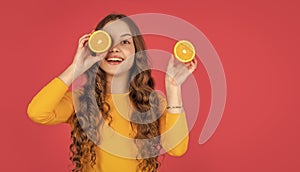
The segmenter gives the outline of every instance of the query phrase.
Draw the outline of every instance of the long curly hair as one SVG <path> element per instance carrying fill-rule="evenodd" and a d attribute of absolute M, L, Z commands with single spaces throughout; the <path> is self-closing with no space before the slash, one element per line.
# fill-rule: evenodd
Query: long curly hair
<path fill-rule="evenodd" d="M 129 97 L 134 109 L 130 116 L 130 124 L 136 128 L 135 134 L 133 137 L 135 141 L 134 142 L 138 149 L 138 154 L 136 158 L 138 162 L 137 171 L 157 172 L 160 165 L 158 158 L 159 153 L 161 149 L 160 138 L 160 131 L 159 118 L 161 111 L 159 107 L 159 101 L 158 96 L 154 91 L 154 81 L 152 77 L 146 52 L 144 41 L 136 24 L 129 18 L 122 14 L 110 14 L 101 21 L 98 24 L 95 30 L 100 30 L 109 22 L 121 19 L 128 25 L 132 33 L 135 50 L 135 54 L 133 66 L 130 70 L 129 85 Z M 83 171 L 89 164 L 92 168 L 96 163 L 96 149 L 100 142 L 100 135 L 99 128 L 106 120 L 110 123 L 113 119 L 109 113 L 110 109 L 110 105 L 105 101 L 106 93 L 106 76 L 104 71 L 100 67 L 97 63 L 84 73 L 87 79 L 87 81 L 79 92 L 78 99 L 80 103 L 79 109 L 71 118 L 71 138 L 72 142 L 70 146 L 70 150 L 71 154 L 70 159 L 74 165 L 73 172 Z M 102 119 L 99 114 L 99 110 L 102 117 Z M 148 120 L 148 124 L 144 122 Z"/>

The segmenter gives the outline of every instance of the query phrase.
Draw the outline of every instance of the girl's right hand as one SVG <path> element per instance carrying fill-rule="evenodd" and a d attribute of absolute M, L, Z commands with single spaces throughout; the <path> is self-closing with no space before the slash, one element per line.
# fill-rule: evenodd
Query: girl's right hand
<path fill-rule="evenodd" d="M 79 39 L 77 51 L 74 58 L 73 63 L 73 64 L 75 68 L 76 75 L 78 76 L 85 72 L 87 70 L 93 65 L 97 62 L 102 61 L 102 59 L 104 59 L 107 54 L 107 52 L 101 53 L 97 53 L 96 56 L 92 56 L 91 51 L 88 47 L 88 40 L 92 33 L 91 33 L 83 35 L 80 39 Z"/>

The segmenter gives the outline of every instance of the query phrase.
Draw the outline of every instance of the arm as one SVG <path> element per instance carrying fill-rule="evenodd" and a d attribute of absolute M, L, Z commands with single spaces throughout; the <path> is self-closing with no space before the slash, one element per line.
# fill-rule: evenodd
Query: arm
<path fill-rule="evenodd" d="M 164 149 L 171 155 L 175 156 L 179 156 L 183 155 L 186 151 L 188 147 L 189 138 L 188 134 L 189 134 L 187 122 L 185 113 L 183 109 L 182 99 L 181 92 L 181 85 L 186 79 L 196 68 L 198 60 L 194 59 L 190 62 L 186 63 L 182 63 L 174 60 L 174 57 L 171 57 L 167 69 L 167 74 L 165 80 L 166 89 L 167 97 L 167 103 L 161 103 L 176 108 L 165 109 L 163 115 L 160 120 L 161 132 L 161 142 Z"/>
<path fill-rule="evenodd" d="M 67 92 L 68 88 L 74 80 L 88 69 L 94 64 L 98 62 L 104 58 L 107 52 L 99 54 L 96 56 L 91 56 L 86 44 L 91 34 L 84 34 L 79 40 L 77 51 L 74 58 L 73 62 L 60 76 L 55 78 L 49 83 L 33 98 L 28 107 L 27 112 L 30 119 L 38 123 L 47 125 L 51 125 L 60 123 L 67 122 L 70 117 L 74 112 L 74 108 L 72 98 L 72 92 Z"/>
<path fill-rule="evenodd" d="M 74 112 L 72 97 L 72 92 L 67 92 L 68 87 L 63 81 L 58 78 L 55 78 L 50 82 L 37 93 L 34 97 L 29 104 L 27 111 L 29 118 L 33 121 L 40 124 L 48 125 L 52 125 L 60 123 L 66 123 L 70 117 Z"/>
<path fill-rule="evenodd" d="M 163 113 L 160 119 L 160 122 L 161 144 L 164 149 L 169 155 L 176 156 L 180 156 L 184 154 L 187 151 L 189 139 L 187 122 L 186 119 L 186 115 L 184 111 L 180 109 L 180 112 L 175 112 L 176 110 L 172 111 L 171 109 L 166 109 L 167 104 L 165 100 L 163 99 L 162 98 L 160 103 L 163 109 Z"/>

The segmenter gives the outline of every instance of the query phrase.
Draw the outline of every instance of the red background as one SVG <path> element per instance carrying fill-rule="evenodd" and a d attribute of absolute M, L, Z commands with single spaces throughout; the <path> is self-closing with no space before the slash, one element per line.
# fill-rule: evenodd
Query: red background
<path fill-rule="evenodd" d="M 70 163 L 68 159 L 69 154 L 70 132 L 70 127 L 66 125 L 42 126 L 34 123 L 28 119 L 26 112 L 27 106 L 32 97 L 48 82 L 54 77 L 60 74 L 72 61 L 76 48 L 78 38 L 83 34 L 91 31 L 98 21 L 107 14 L 113 12 L 124 13 L 128 15 L 149 12 L 164 13 L 182 18 L 199 28 L 207 37 L 217 50 L 223 65 L 227 81 L 227 100 L 223 118 L 213 137 L 203 145 L 198 145 L 198 139 L 210 106 L 210 83 L 204 67 L 201 62 L 195 72 L 201 97 L 201 107 L 198 119 L 190 134 L 190 142 L 189 149 L 185 155 L 179 158 L 167 156 L 160 172 L 198 171 L 211 172 L 287 171 L 292 172 L 300 171 L 300 134 L 299 99 L 300 95 L 299 66 L 299 1 L 268 0 L 234 1 L 197 1 L 192 0 L 154 1 L 114 1 L 92 0 L 81 1 L 77 0 L 32 0 L 20 1 L 3 1 L 0 8 L 1 28 L 1 113 L 1 122 L 0 171 L 27 171 L 33 172 L 68 171 Z M 163 44 L 159 41 L 154 43 L 158 47 Z"/>

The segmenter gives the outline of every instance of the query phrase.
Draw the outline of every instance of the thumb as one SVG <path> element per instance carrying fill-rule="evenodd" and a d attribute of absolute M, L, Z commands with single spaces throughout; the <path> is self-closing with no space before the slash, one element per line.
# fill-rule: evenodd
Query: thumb
<path fill-rule="evenodd" d="M 169 70 L 173 65 L 174 67 L 174 57 L 171 53 L 171 56 L 169 60 L 168 67 Z"/>
<path fill-rule="evenodd" d="M 172 54 L 171 57 L 169 60 L 167 68 L 166 74 L 172 77 L 174 72 L 173 65 L 174 67 L 174 58 Z"/>
<path fill-rule="evenodd" d="M 174 63 L 174 57 L 172 53 L 171 56 L 170 60 L 173 65 Z"/>

